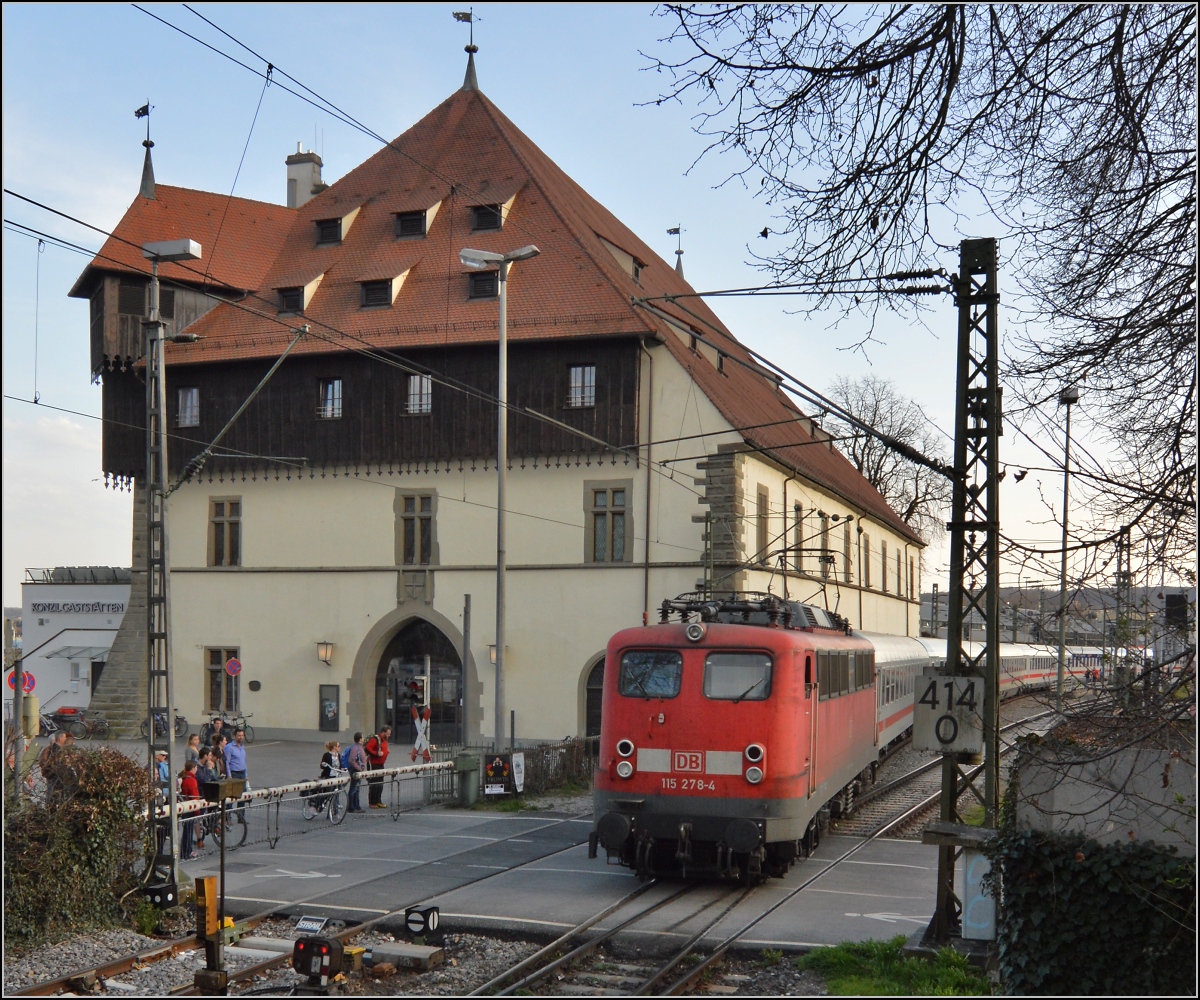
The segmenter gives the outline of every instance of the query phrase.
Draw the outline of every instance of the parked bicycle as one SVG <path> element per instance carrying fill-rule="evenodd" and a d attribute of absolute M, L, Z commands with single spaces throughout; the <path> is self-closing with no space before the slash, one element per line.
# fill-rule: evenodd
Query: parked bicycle
<path fill-rule="evenodd" d="M 232 807 L 222 811 L 218 805 L 218 811 L 208 818 L 206 826 L 206 832 L 211 834 L 218 846 L 224 841 L 226 849 L 231 850 L 238 848 L 244 843 L 247 837 L 247 825 L 244 812 L 240 813 Z"/>
<path fill-rule="evenodd" d="M 202 745 L 207 745 L 211 743 L 213 734 L 215 730 L 215 723 L 218 718 L 222 721 L 222 733 L 229 730 L 230 722 L 225 716 L 223 712 L 209 712 L 209 720 L 203 724 L 200 729 L 200 737 Z"/>
<path fill-rule="evenodd" d="M 254 713 L 245 714 L 239 713 L 230 720 L 227 720 L 227 725 L 231 726 L 230 737 L 232 738 L 233 732 L 240 728 L 245 732 L 245 742 L 252 745 L 255 741 L 255 734 L 253 726 L 247 721 Z"/>
<path fill-rule="evenodd" d="M 201 744 L 210 744 L 215 730 L 215 721 L 219 718 L 222 722 L 222 733 L 231 740 L 236 729 L 240 728 L 244 729 L 246 742 L 251 745 L 255 740 L 254 730 L 247 720 L 251 717 L 253 713 L 247 714 L 236 713 L 229 715 L 223 712 L 210 712 L 209 721 L 203 724 L 200 730 Z"/>
<path fill-rule="evenodd" d="M 316 790 L 301 793 L 303 797 L 301 809 L 301 813 L 304 819 L 309 821 L 324 813 L 331 824 L 338 825 L 344 820 L 348 805 L 348 794 L 345 785 L 328 791 Z M 331 768 L 330 777 L 334 778 L 343 777 L 348 773 L 345 769 Z"/>
<path fill-rule="evenodd" d="M 78 739 L 88 739 L 94 736 L 98 739 L 107 739 L 110 733 L 110 727 L 108 722 L 102 718 L 88 719 L 84 710 L 76 708 L 64 708 L 55 712 L 52 717 L 59 727 Z"/>
<path fill-rule="evenodd" d="M 182 738 L 187 732 L 189 727 L 187 719 L 178 713 L 176 708 L 174 718 L 174 735 Z M 155 738 L 167 735 L 167 717 L 165 712 L 155 712 Z M 149 723 L 148 719 L 143 719 L 140 726 L 140 731 L 142 738 L 149 738 Z"/>

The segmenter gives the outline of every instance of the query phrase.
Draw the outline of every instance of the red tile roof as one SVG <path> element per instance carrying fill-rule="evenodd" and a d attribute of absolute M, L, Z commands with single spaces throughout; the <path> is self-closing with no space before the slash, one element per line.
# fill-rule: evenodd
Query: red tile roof
<path fill-rule="evenodd" d="M 77 297 L 88 297 L 100 271 L 148 275 L 151 266 L 139 248 L 147 242 L 189 238 L 202 245 L 203 260 L 183 264 L 166 263 L 159 266 L 160 278 L 200 284 L 207 270 L 212 282 L 230 289 L 249 290 L 260 288 L 267 267 L 277 254 L 296 211 L 275 204 L 158 184 L 155 199 L 137 197 L 90 265 L 84 271 L 68 294 Z"/>
<path fill-rule="evenodd" d="M 813 439 L 800 423 L 801 413 L 770 379 L 729 361 L 722 372 L 682 343 L 664 320 L 633 304 L 633 299 L 693 293 L 693 289 L 651 248 L 572 180 L 478 90 L 459 90 L 390 144 L 297 210 L 242 201 L 234 230 L 227 221 L 214 273 L 225 284 L 258 292 L 240 303 L 220 304 L 187 328 L 205 338 L 184 348 L 167 347 L 171 365 L 276 357 L 301 323 L 312 329 L 294 353 L 320 353 L 365 347 L 397 349 L 495 342 L 499 317 L 494 299 L 468 299 L 468 271 L 458 260 L 462 247 L 507 252 L 532 242 L 542 250 L 539 258 L 515 264 L 510 272 L 509 335 L 512 340 L 555 340 L 582 337 L 642 336 L 662 341 L 735 429 L 790 419 L 796 423 L 742 432 L 744 439 L 919 544 L 919 539 L 840 453 Z M 183 235 L 206 242 L 197 224 L 224 206 L 224 197 L 159 186 L 159 202 L 137 199 L 117 230 L 133 242 Z M 699 322 L 665 302 L 658 305 L 735 357 L 750 363 L 752 357 L 701 299 L 685 300 Z M 392 307 L 361 309 L 360 282 L 408 273 Z M 425 238 L 396 238 L 394 214 L 441 202 Z M 324 275 L 303 316 L 278 314 L 278 288 L 305 284 Z M 471 206 L 508 201 L 514 199 L 501 231 L 471 231 Z M 359 210 L 340 244 L 318 246 L 316 221 L 344 216 Z M 637 282 L 611 254 L 602 238 L 646 263 Z M 115 248 L 112 255 L 136 257 L 142 271 L 140 252 Z"/>

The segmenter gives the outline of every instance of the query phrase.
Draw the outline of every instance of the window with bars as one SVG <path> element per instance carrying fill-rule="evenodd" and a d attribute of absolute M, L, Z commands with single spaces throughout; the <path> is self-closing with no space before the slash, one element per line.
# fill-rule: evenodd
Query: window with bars
<path fill-rule="evenodd" d="M 804 554 L 803 519 L 803 512 L 802 505 L 796 503 L 793 510 L 794 515 L 793 546 L 793 565 L 796 571 L 803 572 L 805 564 Z"/>
<path fill-rule="evenodd" d="M 426 235 L 427 215 L 426 210 L 396 213 L 395 236 L 400 237 L 420 237 Z"/>
<path fill-rule="evenodd" d="M 399 497 L 401 512 L 400 520 L 401 536 L 401 564 L 407 566 L 424 566 L 433 563 L 434 533 L 434 507 L 432 494 L 404 494 Z"/>
<path fill-rule="evenodd" d="M 849 583 L 853 581 L 852 562 L 851 533 L 851 527 L 848 519 L 844 525 L 843 540 L 843 552 L 844 582 Z"/>
<path fill-rule="evenodd" d="M 389 306 L 392 304 L 392 283 L 390 279 L 382 280 L 366 281 L 361 283 L 361 307 Z"/>
<path fill-rule="evenodd" d="M 239 676 L 229 676 L 224 667 L 228 661 L 238 657 L 238 650 L 226 648 L 206 648 L 205 657 L 208 680 L 207 687 L 207 711 L 212 712 L 222 711 L 231 712 L 240 710 L 239 693 Z"/>
<path fill-rule="evenodd" d="M 629 491 L 628 486 L 598 488 L 590 487 L 590 528 L 588 562 L 627 562 L 631 554 L 631 546 L 627 544 L 630 508 L 628 503 Z"/>
<path fill-rule="evenodd" d="M 338 419 L 342 418 L 343 384 L 341 378 L 325 378 L 319 380 L 319 400 L 317 410 L 317 418 L 327 420 Z"/>
<path fill-rule="evenodd" d="M 860 537 L 860 556 L 863 572 L 863 586 L 869 589 L 871 586 L 871 572 L 870 568 L 871 548 L 870 539 L 868 534 L 864 533 Z"/>
<path fill-rule="evenodd" d="M 241 498 L 210 498 L 209 553 L 208 566 L 240 566 L 240 536 Z"/>
<path fill-rule="evenodd" d="M 571 408 L 581 408 L 594 407 L 596 399 L 596 365 L 571 365 L 569 369 L 569 380 L 567 405 Z"/>
<path fill-rule="evenodd" d="M 472 230 L 495 230 L 502 228 L 502 213 L 500 204 L 472 206 Z"/>
<path fill-rule="evenodd" d="M 881 560 L 881 588 L 884 593 L 888 593 L 888 581 L 887 576 L 888 564 L 888 551 L 886 538 L 880 542 Z"/>
<path fill-rule="evenodd" d="M 303 311 L 303 287 L 289 287 L 279 289 L 280 299 L 280 311 L 298 313 Z"/>
<path fill-rule="evenodd" d="M 498 272 L 494 271 L 486 271 L 469 274 L 469 298 L 475 299 L 497 297 L 499 289 Z"/>
<path fill-rule="evenodd" d="M 338 218 L 319 220 L 315 223 L 318 231 L 317 244 L 336 244 L 342 242 L 342 220 Z"/>
<path fill-rule="evenodd" d="M 903 594 L 902 581 L 902 557 L 901 552 L 897 549 L 895 562 L 896 574 L 896 592 L 899 597 Z"/>
<path fill-rule="evenodd" d="M 196 427 L 200 424 L 199 412 L 200 404 L 198 387 L 180 387 L 177 394 L 178 404 L 177 427 Z"/>
<path fill-rule="evenodd" d="M 829 578 L 833 563 L 833 557 L 830 551 L 829 542 L 829 532 L 830 522 L 827 514 L 819 514 L 820 534 L 820 573 L 823 578 Z"/>
<path fill-rule="evenodd" d="M 431 375 L 415 374 L 408 377 L 408 385 L 406 413 L 414 415 L 430 414 L 432 409 L 432 384 Z"/>

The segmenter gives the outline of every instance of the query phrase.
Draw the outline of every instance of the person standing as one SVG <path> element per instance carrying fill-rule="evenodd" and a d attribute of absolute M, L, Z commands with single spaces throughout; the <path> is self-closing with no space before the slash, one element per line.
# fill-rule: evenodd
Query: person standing
<path fill-rule="evenodd" d="M 348 812 L 365 812 L 360 804 L 359 775 L 367 770 L 368 762 L 362 743 L 363 735 L 360 731 L 354 734 L 354 742 L 349 751 L 347 759 L 348 768 L 350 773 L 350 784 L 348 798 Z"/>
<path fill-rule="evenodd" d="M 193 733 L 188 737 L 185 749 L 185 765 L 187 761 L 197 761 L 199 756 L 200 741 L 199 733 Z"/>
<path fill-rule="evenodd" d="M 182 801 L 197 801 L 200 797 L 199 786 L 197 780 L 197 764 L 195 759 L 185 760 L 184 768 L 180 775 L 180 792 Z M 190 816 L 182 821 L 182 831 L 180 855 L 182 860 L 193 860 L 198 857 L 193 846 L 194 829 L 196 820 Z"/>
<path fill-rule="evenodd" d="M 246 791 L 249 787 L 245 746 L 245 734 L 243 729 L 239 728 L 234 731 L 234 741 L 225 746 L 225 759 L 227 774 L 229 778 L 246 780 Z M 237 813 L 240 822 L 245 822 L 245 806 L 243 805 Z"/>
<path fill-rule="evenodd" d="M 219 780 L 229 776 L 227 770 L 225 756 L 225 749 L 228 741 L 224 735 L 215 735 L 213 739 L 213 761 L 217 776 L 215 780 Z"/>
<path fill-rule="evenodd" d="M 61 729 L 53 735 L 50 741 L 39 754 L 37 761 L 39 768 L 45 782 L 47 804 L 60 791 L 63 784 L 59 766 L 59 760 L 63 751 L 74 743 L 74 736 Z"/>
<path fill-rule="evenodd" d="M 390 727 L 384 726 L 377 735 L 372 735 L 367 741 L 364 748 L 370 771 L 382 770 L 386 766 L 386 762 L 389 755 L 389 740 L 391 733 Z M 368 788 L 369 807 L 373 809 L 383 809 L 387 807 L 382 803 L 383 780 L 381 777 L 368 778 L 369 790 Z"/>
<path fill-rule="evenodd" d="M 201 746 L 198 752 L 196 775 L 197 785 L 202 788 L 203 784 L 218 780 L 219 776 L 215 762 L 212 748 L 208 746 Z M 197 820 L 196 837 L 195 845 L 197 849 L 203 849 L 205 845 L 204 838 L 206 832 L 212 828 L 212 822 L 211 809 L 204 811 Z"/>

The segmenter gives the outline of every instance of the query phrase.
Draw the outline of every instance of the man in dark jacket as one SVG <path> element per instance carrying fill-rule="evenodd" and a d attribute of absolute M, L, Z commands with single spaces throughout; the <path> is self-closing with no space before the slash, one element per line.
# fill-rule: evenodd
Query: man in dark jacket
<path fill-rule="evenodd" d="M 360 774 L 367 770 L 368 763 L 362 743 L 364 735 L 358 731 L 354 736 L 354 742 L 349 751 L 347 758 L 348 769 L 351 777 L 348 798 L 348 805 L 347 812 L 363 812 L 359 796 Z"/>

